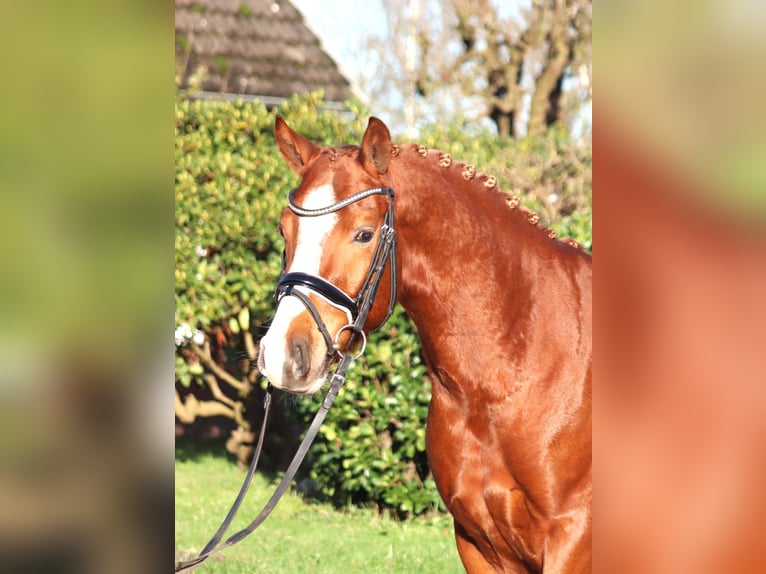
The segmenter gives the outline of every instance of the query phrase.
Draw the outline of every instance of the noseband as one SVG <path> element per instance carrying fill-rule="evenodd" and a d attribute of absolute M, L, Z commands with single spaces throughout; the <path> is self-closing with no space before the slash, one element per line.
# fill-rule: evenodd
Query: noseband
<path fill-rule="evenodd" d="M 294 296 L 300 300 L 314 320 L 326 343 L 328 356 L 332 356 L 335 352 L 339 352 L 339 336 L 346 329 L 363 336 L 362 352 L 366 341 L 363 329 L 370 310 L 375 300 L 386 265 L 390 262 L 390 291 L 389 304 L 385 318 L 373 330 L 380 328 L 390 317 L 396 304 L 397 283 L 396 254 L 396 240 L 393 205 L 394 191 L 390 188 L 375 187 L 364 190 L 326 207 L 315 209 L 305 209 L 295 204 L 294 199 L 297 187 L 288 194 L 288 208 L 299 217 L 315 217 L 336 212 L 355 202 L 374 195 L 385 195 L 388 199 L 388 206 L 380 232 L 376 248 L 360 290 L 353 298 L 331 282 L 321 276 L 299 272 L 286 273 L 280 279 L 277 285 L 275 295 L 277 304 L 286 296 Z M 348 319 L 348 324 L 342 327 L 333 338 L 317 310 L 305 291 L 313 293 L 332 306 L 344 311 Z"/>

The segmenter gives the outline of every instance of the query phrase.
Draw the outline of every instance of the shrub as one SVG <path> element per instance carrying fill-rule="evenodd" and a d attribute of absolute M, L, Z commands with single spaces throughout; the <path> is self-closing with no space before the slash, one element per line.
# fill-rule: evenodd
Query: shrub
<path fill-rule="evenodd" d="M 347 379 L 312 449 L 310 477 L 315 481 L 320 497 L 341 506 L 349 504 L 372 504 L 393 510 L 399 516 L 416 515 L 443 507 L 429 470 L 425 454 L 425 435 L 428 407 L 431 398 L 430 387 L 415 328 L 399 306 L 386 325 L 371 337 L 364 356 L 350 368 Z M 305 421 L 310 421 L 319 406 L 314 400 L 300 400 L 295 404 Z"/>
<path fill-rule="evenodd" d="M 256 357 L 255 343 L 273 311 L 272 292 L 280 272 L 283 243 L 276 226 L 288 191 L 299 181 L 280 158 L 273 135 L 274 114 L 258 103 L 194 101 L 179 97 L 176 103 L 175 180 L 176 192 L 175 253 L 176 377 L 182 386 L 202 385 L 212 393 L 212 399 L 199 401 L 193 395 L 177 396 L 175 413 L 182 422 L 191 422 L 198 416 L 224 415 L 236 421 L 241 431 L 250 431 L 250 424 L 242 400 L 252 392 L 258 373 L 251 366 Z M 361 122 L 342 118 L 336 114 L 321 111 L 321 98 L 317 95 L 287 101 L 278 111 L 309 137 L 320 142 L 359 139 L 363 128 Z"/>
<path fill-rule="evenodd" d="M 239 426 L 229 447 L 244 461 L 251 450 L 252 425 L 260 414 L 260 408 L 248 410 L 248 397 L 261 395 L 264 385 L 253 366 L 257 341 L 273 313 L 272 293 L 280 272 L 283 243 L 276 229 L 287 192 L 299 182 L 280 157 L 273 136 L 274 114 L 259 103 L 192 101 L 179 97 L 176 103 L 176 373 L 177 387 L 176 414 L 183 423 L 200 416 L 225 415 Z M 425 456 L 425 431 L 430 388 L 415 329 L 400 308 L 385 327 L 372 336 L 365 355 L 354 366 L 309 455 L 306 471 L 314 482 L 316 495 L 339 504 L 372 504 L 408 517 L 441 507 Z M 503 189 L 516 192 L 529 207 L 543 212 L 557 231 L 590 246 L 591 150 L 574 146 L 557 133 L 538 140 L 504 141 L 485 133 L 468 134 L 465 126 L 436 126 L 420 139 L 429 147 L 442 149 L 498 178 Z M 288 101 L 277 110 L 295 130 L 318 143 L 359 143 L 369 114 L 355 103 L 345 116 L 322 110 L 322 98 L 316 94 Z M 304 429 L 320 405 L 317 398 L 274 401 L 283 416 Z M 269 434 L 265 451 L 285 451 L 285 428 Z M 201 400 L 183 390 L 190 387 L 208 390 L 209 398 Z M 556 194 L 557 203 L 547 204 L 550 194 Z"/>

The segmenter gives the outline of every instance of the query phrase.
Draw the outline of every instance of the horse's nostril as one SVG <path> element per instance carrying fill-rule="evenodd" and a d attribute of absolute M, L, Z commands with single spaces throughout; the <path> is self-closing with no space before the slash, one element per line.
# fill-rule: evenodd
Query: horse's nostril
<path fill-rule="evenodd" d="M 292 341 L 291 358 L 293 375 L 296 379 L 305 377 L 308 373 L 310 369 L 310 354 L 308 342 L 304 338 L 297 337 Z"/>

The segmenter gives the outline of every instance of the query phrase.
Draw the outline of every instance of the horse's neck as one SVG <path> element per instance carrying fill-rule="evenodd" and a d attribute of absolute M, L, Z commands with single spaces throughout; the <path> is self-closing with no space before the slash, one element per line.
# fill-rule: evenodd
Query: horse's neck
<path fill-rule="evenodd" d="M 528 318 L 534 310 L 533 293 L 540 288 L 535 270 L 546 261 L 545 252 L 554 248 L 543 232 L 528 223 L 525 214 L 516 212 L 507 206 L 500 192 L 482 188 L 483 183 L 462 180 L 460 173 L 439 168 L 415 172 L 411 165 L 404 165 L 396 172 L 399 177 L 393 182 L 401 208 L 397 214 L 401 276 L 400 301 L 417 326 L 430 362 L 445 366 L 455 359 L 455 348 L 487 349 L 497 345 L 500 337 L 507 353 L 511 344 L 524 345 L 535 326 Z M 476 363 L 493 360 L 490 353 Z"/>

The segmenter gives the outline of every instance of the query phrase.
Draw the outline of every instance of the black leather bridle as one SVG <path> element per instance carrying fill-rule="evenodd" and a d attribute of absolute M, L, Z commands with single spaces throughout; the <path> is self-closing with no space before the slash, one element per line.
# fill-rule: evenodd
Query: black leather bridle
<path fill-rule="evenodd" d="M 216 532 L 197 557 L 175 564 L 174 573 L 189 573 L 213 554 L 221 551 L 241 541 L 264 522 L 288 488 L 327 414 L 345 381 L 345 375 L 352 362 L 361 355 L 366 344 L 366 337 L 363 330 L 367 317 L 375 299 L 386 265 L 390 263 L 390 295 L 387 313 L 383 321 L 372 330 L 380 328 L 390 317 L 395 307 L 397 287 L 396 240 L 393 205 L 394 191 L 390 188 L 370 188 L 324 208 L 307 210 L 297 206 L 292 199 L 297 189 L 292 190 L 288 197 L 288 206 L 298 217 L 313 217 L 335 212 L 355 202 L 373 195 L 384 195 L 388 197 L 388 207 L 380 232 L 377 246 L 364 281 L 357 295 L 353 298 L 327 280 L 319 276 L 297 272 L 283 274 L 277 286 L 275 295 L 278 303 L 286 296 L 295 296 L 303 303 L 314 319 L 327 345 L 328 355 L 339 354 L 340 360 L 325 397 L 291 462 L 272 496 L 256 517 L 249 525 L 222 541 L 244 499 L 255 472 L 261 453 L 270 409 L 272 386 L 268 386 L 264 404 L 264 415 L 258 440 L 250 467 L 234 503 Z M 345 310 L 350 319 L 350 323 L 340 328 L 333 340 L 316 308 L 305 293 L 304 289 L 314 293 L 332 304 Z M 357 334 L 363 338 L 362 348 L 355 356 L 348 352 Z M 345 330 L 352 330 L 351 334 L 343 353 L 339 347 L 339 336 Z"/>
<path fill-rule="evenodd" d="M 396 247 L 396 234 L 394 226 L 393 189 L 386 187 L 377 187 L 364 190 L 326 207 L 315 209 L 305 209 L 295 204 L 294 197 L 298 188 L 293 189 L 288 196 L 288 208 L 299 217 L 314 217 L 334 213 L 360 200 L 375 195 L 385 195 L 388 199 L 388 206 L 380 231 L 376 248 L 365 278 L 355 298 L 353 298 L 328 280 L 320 276 L 299 272 L 285 273 L 278 282 L 275 295 L 278 304 L 285 296 L 295 296 L 301 301 L 314 320 L 325 341 L 328 357 L 339 351 L 338 339 L 341 332 L 348 330 L 365 337 L 363 330 L 370 310 L 375 300 L 386 266 L 390 261 L 390 287 L 389 304 L 386 315 L 380 323 L 370 331 L 380 328 L 390 318 L 396 304 L 397 286 Z M 316 308 L 304 291 L 313 292 L 333 306 L 340 308 L 346 312 L 349 322 L 332 337 Z"/>

